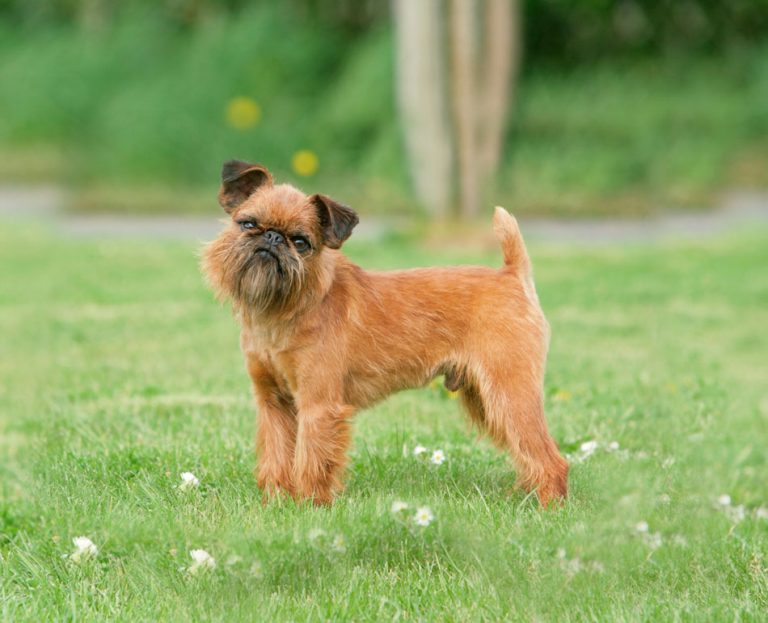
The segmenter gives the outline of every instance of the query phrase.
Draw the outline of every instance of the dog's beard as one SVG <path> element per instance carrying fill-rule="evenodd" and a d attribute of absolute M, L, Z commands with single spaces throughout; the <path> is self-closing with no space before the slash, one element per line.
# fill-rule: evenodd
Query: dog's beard
<path fill-rule="evenodd" d="M 305 281 L 304 261 L 293 250 L 270 251 L 252 241 L 238 239 L 226 246 L 220 247 L 216 250 L 221 288 L 229 295 L 240 313 L 261 315 L 289 310 L 295 306 Z"/>

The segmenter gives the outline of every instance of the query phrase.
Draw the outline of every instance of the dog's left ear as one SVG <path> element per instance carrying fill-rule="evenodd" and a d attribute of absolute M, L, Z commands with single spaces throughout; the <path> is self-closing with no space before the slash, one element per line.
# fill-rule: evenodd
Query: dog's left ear
<path fill-rule="evenodd" d="M 260 165 L 236 160 L 231 160 L 224 163 L 222 169 L 222 185 L 218 195 L 219 202 L 226 212 L 230 213 L 262 185 L 273 185 L 272 176 L 266 168 Z"/>
<path fill-rule="evenodd" d="M 347 238 L 351 235 L 352 231 L 359 221 L 357 213 L 352 209 L 335 201 L 324 195 L 316 194 L 310 197 L 310 201 L 316 208 L 324 243 L 329 248 L 338 249 Z"/>

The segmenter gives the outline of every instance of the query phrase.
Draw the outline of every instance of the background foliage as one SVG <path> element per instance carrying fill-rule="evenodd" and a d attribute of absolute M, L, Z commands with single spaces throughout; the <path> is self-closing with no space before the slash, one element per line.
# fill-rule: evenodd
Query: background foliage
<path fill-rule="evenodd" d="M 77 188 L 79 209 L 183 210 L 210 209 L 200 198 L 215 186 L 220 161 L 233 156 L 265 161 L 283 177 L 302 178 L 291 161 L 299 150 L 308 150 L 319 158 L 315 184 L 334 191 L 362 209 L 410 210 L 416 207 L 412 198 L 394 100 L 392 31 L 386 3 L 294 0 L 287 2 L 142 1 L 125 4 L 96 0 L 0 1 L 0 177 L 18 181 L 60 180 Z M 768 48 L 761 42 L 768 31 L 766 2 L 569 2 L 537 0 L 525 3 L 526 59 L 495 197 L 518 212 L 648 211 L 660 205 L 705 203 L 711 190 L 730 183 L 763 184 L 768 140 Z M 234 98 L 246 98 L 258 109 L 258 120 L 244 127 L 233 122 L 227 111 Z"/>

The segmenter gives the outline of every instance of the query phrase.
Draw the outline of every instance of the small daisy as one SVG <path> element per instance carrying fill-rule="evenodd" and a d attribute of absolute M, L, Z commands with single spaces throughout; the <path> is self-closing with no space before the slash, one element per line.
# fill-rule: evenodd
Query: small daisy
<path fill-rule="evenodd" d="M 589 569 L 594 572 L 597 573 L 604 573 L 605 571 L 605 567 L 603 563 L 599 561 L 591 561 L 589 564 Z"/>
<path fill-rule="evenodd" d="M 673 544 L 680 547 L 685 547 L 688 545 L 688 541 L 685 536 L 677 534 L 672 536 L 672 540 Z"/>
<path fill-rule="evenodd" d="M 434 516 L 431 510 L 427 507 L 422 507 L 416 510 L 414 517 L 414 522 L 418 525 L 422 527 L 427 527 L 434 520 Z"/>
<path fill-rule="evenodd" d="M 619 442 L 615 441 L 613 441 L 609 443 L 607 449 L 611 452 L 613 452 L 619 450 L 620 446 Z"/>
<path fill-rule="evenodd" d="M 242 557 L 236 554 L 231 554 L 227 559 L 225 563 L 228 566 L 233 566 L 238 564 L 243 561 Z"/>
<path fill-rule="evenodd" d="M 416 445 L 413 450 L 413 452 L 414 456 L 419 457 L 427 452 L 427 448 L 421 445 Z"/>
<path fill-rule="evenodd" d="M 727 507 L 725 509 L 726 516 L 734 523 L 738 523 L 745 519 L 746 513 L 745 507 L 742 505 Z"/>
<path fill-rule="evenodd" d="M 307 535 L 308 539 L 312 542 L 316 542 L 322 539 L 326 536 L 326 532 L 321 528 L 315 528 L 310 530 Z"/>
<path fill-rule="evenodd" d="M 646 544 L 650 549 L 655 550 L 659 548 L 662 544 L 662 537 L 660 532 L 646 534 L 645 539 L 644 538 Z"/>
<path fill-rule="evenodd" d="M 391 510 L 393 514 L 397 515 L 407 510 L 409 507 L 407 503 L 399 500 L 397 500 L 392 503 Z"/>
<path fill-rule="evenodd" d="M 193 473 L 189 472 L 183 472 L 180 474 L 182 482 L 178 488 L 183 491 L 184 491 L 199 487 L 200 481 Z"/>
<path fill-rule="evenodd" d="M 726 494 L 721 494 L 717 499 L 717 503 L 721 506 L 725 507 L 731 505 L 731 499 L 730 495 Z"/>
<path fill-rule="evenodd" d="M 433 452 L 431 456 L 431 463 L 437 465 L 441 465 L 445 460 L 445 455 L 443 451 L 438 449 Z"/>
<path fill-rule="evenodd" d="M 768 519 L 768 507 L 761 507 L 756 509 L 755 514 L 756 518 L 761 519 Z"/>
<path fill-rule="evenodd" d="M 263 578 L 263 571 L 262 562 L 258 561 L 254 561 L 249 570 L 251 576 L 255 578 L 259 579 Z"/>
<path fill-rule="evenodd" d="M 346 541 L 342 535 L 336 535 L 331 543 L 331 549 L 338 553 L 344 553 L 346 550 Z"/>
<path fill-rule="evenodd" d="M 648 533 L 649 529 L 649 526 L 647 522 L 643 521 L 639 522 L 635 525 L 635 531 L 638 533 L 642 534 L 644 533 Z"/>
<path fill-rule="evenodd" d="M 200 549 L 190 550 L 190 555 L 193 560 L 193 564 L 187 569 L 188 573 L 194 575 L 207 570 L 213 570 L 216 566 L 215 560 L 207 551 Z"/>
<path fill-rule="evenodd" d="M 580 451 L 585 454 L 590 455 L 598 448 L 598 442 L 594 440 L 589 441 L 585 442 L 580 445 Z"/>
<path fill-rule="evenodd" d="M 84 536 L 80 536 L 73 539 L 73 544 L 76 546 L 77 550 L 68 557 L 76 563 L 95 557 L 98 553 L 98 548 L 90 539 Z"/>

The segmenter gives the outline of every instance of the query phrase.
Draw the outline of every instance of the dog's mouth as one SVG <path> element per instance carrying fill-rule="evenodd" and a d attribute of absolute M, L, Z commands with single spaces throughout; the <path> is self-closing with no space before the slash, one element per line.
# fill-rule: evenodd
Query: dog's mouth
<path fill-rule="evenodd" d="M 271 259 L 279 263 L 279 259 L 276 253 L 275 253 L 270 249 L 264 248 L 260 248 L 255 251 L 255 255 L 260 258 L 265 259 Z"/>

